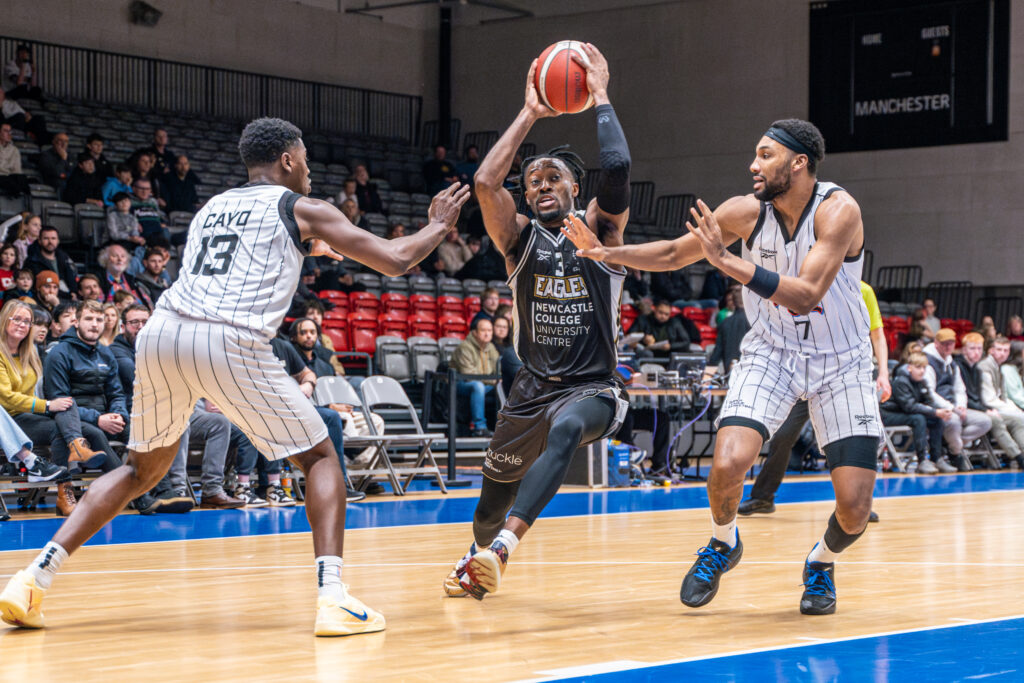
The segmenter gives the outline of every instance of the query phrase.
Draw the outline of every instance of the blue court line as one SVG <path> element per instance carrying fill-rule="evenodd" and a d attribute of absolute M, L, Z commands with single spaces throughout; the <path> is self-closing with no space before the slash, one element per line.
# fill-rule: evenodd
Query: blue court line
<path fill-rule="evenodd" d="M 547 680 L 582 682 L 614 681 L 628 683 L 697 680 L 724 680 L 740 682 L 787 681 L 953 681 L 970 680 L 1019 681 L 1024 679 L 1024 664 L 1021 660 L 1021 646 L 1024 641 L 1024 618 L 1010 618 L 982 622 L 825 642 L 676 662 L 598 674 Z"/>
<path fill-rule="evenodd" d="M 88 541 L 86 545 L 100 545 L 185 540 L 306 532 L 310 530 L 303 507 L 248 510 L 202 510 L 183 515 L 120 515 Z M 708 502 L 704 486 L 682 488 L 616 489 L 558 493 L 540 517 L 563 517 L 707 508 Z M 349 505 L 346 528 L 353 529 L 470 522 L 478 498 L 439 498 L 426 499 L 406 498 Z M 1024 472 L 1011 472 L 962 475 L 887 477 L 876 481 L 875 494 L 877 498 L 1017 490 L 1024 489 Z M 56 518 L 0 523 L 0 551 L 39 548 L 47 542 L 63 521 Z M 776 497 L 777 504 L 833 500 L 834 496 L 829 480 L 784 482 Z"/>

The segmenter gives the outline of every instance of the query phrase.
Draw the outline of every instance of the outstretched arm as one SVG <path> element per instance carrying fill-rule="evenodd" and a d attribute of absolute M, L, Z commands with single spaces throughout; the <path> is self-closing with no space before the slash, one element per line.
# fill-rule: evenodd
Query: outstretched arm
<path fill-rule="evenodd" d="M 323 201 L 303 198 L 295 203 L 294 211 L 302 240 L 319 240 L 323 243 L 314 242 L 311 255 L 325 255 L 340 260 L 341 256 L 347 256 L 388 276 L 400 276 L 431 253 L 455 225 L 462 206 L 470 196 L 469 187 L 455 183 L 433 197 L 428 214 L 429 224 L 414 235 L 389 240 L 385 240 L 352 224 L 337 207 Z"/>
<path fill-rule="evenodd" d="M 533 82 L 537 64 L 536 58 L 528 73 L 524 106 L 514 121 L 484 158 L 474 176 L 474 186 L 486 229 L 492 241 L 501 253 L 506 256 L 517 241 L 520 229 L 515 203 L 511 195 L 503 186 L 516 153 L 536 120 L 558 114 L 541 103 Z"/>
<path fill-rule="evenodd" d="M 832 200 L 823 204 L 815 218 L 816 241 L 805 259 L 798 276 L 781 276 L 766 270 L 727 251 L 722 229 L 718 224 L 716 217 L 703 201 L 698 200 L 698 207 L 691 210 L 693 221 L 686 224 L 691 234 L 697 238 L 708 261 L 723 273 L 746 285 L 754 292 L 800 315 L 806 315 L 819 304 L 834 280 L 844 260 L 855 244 L 863 244 L 863 231 L 859 207 L 849 194 L 837 193 Z M 770 282 L 763 283 L 755 278 L 766 276 Z"/>

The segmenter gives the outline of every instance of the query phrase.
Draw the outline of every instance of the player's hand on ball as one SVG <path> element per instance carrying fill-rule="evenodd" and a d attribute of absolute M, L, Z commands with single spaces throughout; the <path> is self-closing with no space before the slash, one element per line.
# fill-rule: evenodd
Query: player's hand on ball
<path fill-rule="evenodd" d="M 534 59 L 529 70 L 526 84 L 525 101 L 525 107 L 537 118 L 560 116 L 560 113 L 550 108 L 542 102 L 535 85 L 535 76 L 538 65 L 538 60 Z"/>
<path fill-rule="evenodd" d="M 312 239 L 310 243 L 310 256 L 316 257 L 319 256 L 326 256 L 335 260 L 338 261 L 344 260 L 344 256 L 328 245 L 325 241 L 318 239 Z"/>
<path fill-rule="evenodd" d="M 576 255 L 598 261 L 602 261 L 607 257 L 607 252 L 594 233 L 588 228 L 586 224 L 574 215 L 570 215 L 564 219 L 561 231 L 577 248 Z"/>
<path fill-rule="evenodd" d="M 462 207 L 470 197 L 470 185 L 461 185 L 456 181 L 433 197 L 427 216 L 431 222 L 442 222 L 452 228 L 457 221 Z"/>
<path fill-rule="evenodd" d="M 725 247 L 722 232 L 712 211 L 703 201 L 698 199 L 696 207 L 690 209 L 694 221 L 686 223 L 688 230 L 697 237 L 701 245 L 703 253 L 710 264 L 719 268 L 728 254 Z"/>
<path fill-rule="evenodd" d="M 587 58 L 586 62 L 574 54 L 572 58 L 585 68 L 587 72 L 587 86 L 590 92 L 594 97 L 597 104 L 602 104 L 602 98 L 606 98 L 607 87 L 610 76 L 607 61 L 597 47 L 590 43 L 582 43 L 581 47 Z"/>

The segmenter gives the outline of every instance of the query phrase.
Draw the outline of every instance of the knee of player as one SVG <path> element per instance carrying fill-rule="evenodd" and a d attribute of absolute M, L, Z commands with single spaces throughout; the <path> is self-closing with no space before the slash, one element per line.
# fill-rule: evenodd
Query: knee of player
<path fill-rule="evenodd" d="M 847 501 L 840 503 L 837 499 L 836 513 L 836 517 L 840 525 L 845 532 L 849 534 L 855 534 L 861 532 L 866 524 L 871 511 L 872 503 L 871 499 L 860 499 L 853 501 Z"/>

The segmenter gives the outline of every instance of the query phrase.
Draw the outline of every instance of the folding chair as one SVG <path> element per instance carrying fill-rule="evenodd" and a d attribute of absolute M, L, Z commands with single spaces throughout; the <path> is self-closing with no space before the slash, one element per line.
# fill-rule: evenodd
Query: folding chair
<path fill-rule="evenodd" d="M 892 437 L 897 435 L 907 437 L 912 442 L 912 429 L 908 426 L 888 426 L 883 428 L 883 435 L 879 442 L 877 455 L 880 459 L 884 452 L 888 451 L 894 468 L 899 472 L 904 473 L 907 471 L 907 464 L 916 460 L 916 454 L 912 451 L 899 451 L 894 444 Z"/>

